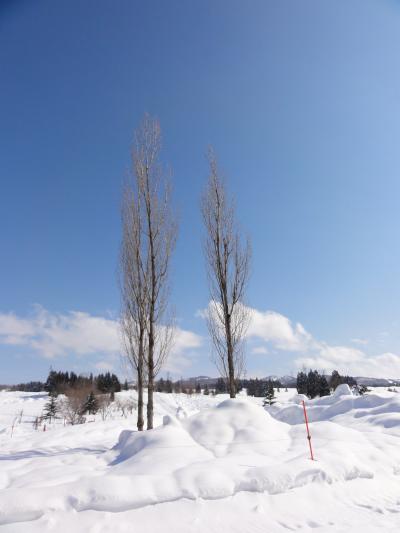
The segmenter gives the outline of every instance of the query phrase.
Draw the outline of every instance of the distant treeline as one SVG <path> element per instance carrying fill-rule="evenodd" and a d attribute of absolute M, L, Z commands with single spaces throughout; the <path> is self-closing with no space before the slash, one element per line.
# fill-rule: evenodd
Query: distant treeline
<path fill-rule="evenodd" d="M 310 398 L 314 398 L 318 396 L 326 396 L 336 389 L 338 385 L 346 383 L 350 386 L 357 386 L 356 380 L 350 376 L 341 376 L 335 369 L 329 377 L 321 374 L 316 370 L 310 370 L 308 373 L 304 372 L 299 372 L 297 376 L 297 390 L 299 394 L 305 394 Z M 156 382 L 156 391 L 167 393 L 185 393 L 190 394 L 203 392 L 205 394 L 223 394 L 228 392 L 227 380 L 219 377 L 212 385 L 204 384 L 202 387 L 199 382 L 193 381 L 184 381 L 182 380 L 174 381 L 162 378 Z M 264 379 L 245 379 L 237 380 L 236 385 L 237 393 L 246 388 L 248 396 L 261 397 L 265 397 L 268 390 L 271 387 L 277 390 L 287 387 L 278 380 Z"/>
<path fill-rule="evenodd" d="M 246 388 L 248 396 L 261 397 L 265 397 L 267 392 L 271 387 L 278 390 L 283 387 L 279 380 L 265 379 L 257 379 L 251 379 L 241 380 L 240 383 L 241 388 Z"/>
<path fill-rule="evenodd" d="M 227 384 L 225 379 L 221 378 L 217 379 L 212 386 L 207 384 L 201 386 L 200 381 L 182 380 L 173 381 L 169 379 L 160 378 L 156 383 L 156 392 L 173 393 L 181 393 L 190 394 L 203 392 L 206 395 L 211 393 L 216 394 L 227 392 Z"/>
<path fill-rule="evenodd" d="M 64 393 L 69 389 L 78 389 L 85 388 L 104 393 L 113 393 L 118 392 L 123 388 L 128 389 L 126 381 L 122 387 L 118 378 L 115 374 L 108 372 L 97 375 L 90 374 L 90 376 L 78 375 L 74 372 L 67 372 L 50 370 L 47 380 L 44 382 L 37 381 L 33 382 L 23 383 L 9 387 L 10 390 L 15 390 L 29 392 L 35 392 L 46 391 L 52 395 L 56 395 Z"/>
<path fill-rule="evenodd" d="M 71 389 L 88 389 L 102 393 L 113 393 L 118 392 L 122 389 L 128 390 L 127 380 L 122 386 L 116 375 L 109 372 L 95 376 L 91 374 L 87 376 L 79 375 L 73 372 L 64 372 L 51 370 L 45 382 L 35 381 L 24 383 L 9 387 L 9 389 L 30 392 L 39 392 L 44 390 L 53 395 L 65 393 Z M 350 386 L 357 386 L 356 380 L 350 376 L 341 376 L 335 369 L 330 376 L 321 375 L 315 369 L 308 372 L 298 372 L 297 377 L 297 393 L 306 395 L 310 398 L 329 395 L 333 391 L 341 384 L 346 383 Z M 227 379 L 219 378 L 211 384 L 201 384 L 195 381 L 165 379 L 161 378 L 155 384 L 156 392 L 173 393 L 182 393 L 191 394 L 195 393 L 212 394 L 223 394 L 228 392 Z M 238 379 L 236 383 L 237 393 L 246 388 L 248 396 L 265 397 L 268 387 L 272 386 L 275 389 L 286 388 L 279 380 L 261 379 Z"/>
<path fill-rule="evenodd" d="M 66 389 L 73 388 L 77 389 L 82 388 L 91 388 L 102 393 L 120 392 L 121 388 L 121 384 L 117 376 L 109 372 L 95 376 L 91 373 L 89 377 L 77 374 L 73 372 L 58 372 L 51 369 L 44 387 L 44 389 L 51 394 L 57 395 L 65 392 Z"/>
<path fill-rule="evenodd" d="M 223 378 L 218 378 L 212 385 L 204 384 L 202 387 L 199 382 L 193 381 L 185 381 L 181 380 L 175 381 L 161 378 L 156 383 L 156 392 L 175 393 L 185 393 L 190 394 L 203 392 L 205 395 L 210 394 L 223 394 L 228 393 L 228 387 L 227 380 Z M 239 392 L 243 389 L 247 389 L 247 395 L 254 396 L 265 397 L 268 384 L 272 383 L 273 387 L 278 389 L 282 386 L 280 382 L 276 380 L 263 380 L 255 378 L 257 379 L 244 379 L 236 381 L 236 392 Z"/>
<path fill-rule="evenodd" d="M 0 387 L 2 388 L 14 391 L 36 392 L 40 392 L 44 390 L 45 383 L 40 381 L 31 381 L 31 382 L 17 384 L 17 385 L 8 386 L 6 385 Z"/>
<path fill-rule="evenodd" d="M 338 371 L 334 370 L 329 378 L 324 375 L 319 374 L 317 370 L 310 370 L 308 373 L 304 372 L 299 372 L 297 376 L 297 392 L 300 394 L 304 394 L 310 398 L 314 398 L 318 396 L 327 396 L 341 384 L 347 384 L 350 386 L 357 386 L 356 380 L 350 376 L 341 376 Z"/>

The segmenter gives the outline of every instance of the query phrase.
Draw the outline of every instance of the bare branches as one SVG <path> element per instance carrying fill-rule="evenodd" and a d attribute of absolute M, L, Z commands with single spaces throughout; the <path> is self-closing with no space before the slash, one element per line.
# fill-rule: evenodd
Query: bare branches
<path fill-rule="evenodd" d="M 147 270 L 145 252 L 146 251 L 143 236 L 143 222 L 142 218 L 140 190 L 137 182 L 128 183 L 124 186 L 121 210 L 122 226 L 122 239 L 120 255 L 120 285 L 122 305 L 121 320 L 121 330 L 124 349 L 128 360 L 137 377 L 138 399 L 138 411 L 137 426 L 139 431 L 143 430 L 144 425 L 143 408 L 143 388 L 145 376 L 144 357 L 146 348 L 147 330 Z"/>
<path fill-rule="evenodd" d="M 211 300 L 208 311 L 207 321 L 208 327 L 215 351 L 215 362 L 220 373 L 228 379 L 231 398 L 236 396 L 235 380 L 240 376 L 244 368 L 244 358 L 242 342 L 249 322 L 248 310 L 243 303 L 246 287 L 249 275 L 251 251 L 249 239 L 243 244 L 235 222 L 235 210 L 233 201 L 229 199 L 226 193 L 225 186 L 220 176 L 214 151 L 210 150 L 208 156 L 210 171 L 207 187 L 203 196 L 201 205 L 206 234 L 204 246 Z"/>
<path fill-rule="evenodd" d="M 132 365 L 138 374 L 138 392 L 143 390 L 144 368 L 146 367 L 148 386 L 147 427 L 153 428 L 153 399 L 154 379 L 165 361 L 172 343 L 173 321 L 166 321 L 169 295 L 169 284 L 168 279 L 171 255 L 176 242 L 177 226 L 171 208 L 171 188 L 159 160 L 161 141 L 160 125 L 157 120 L 146 115 L 135 134 L 132 152 L 133 174 L 133 184 L 129 184 L 124 188 L 122 211 L 123 235 L 120 260 L 121 270 L 122 315 L 121 321 L 125 350 Z M 138 413 L 142 410 L 141 400 L 139 396 Z"/>

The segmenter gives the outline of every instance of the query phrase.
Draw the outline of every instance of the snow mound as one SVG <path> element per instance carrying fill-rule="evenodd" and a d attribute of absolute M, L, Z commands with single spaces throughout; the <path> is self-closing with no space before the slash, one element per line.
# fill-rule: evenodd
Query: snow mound
<path fill-rule="evenodd" d="M 246 399 L 227 400 L 181 420 L 170 414 L 164 416 L 163 425 L 151 431 L 140 432 L 127 430 L 121 432 L 117 443 L 113 448 L 92 458 L 92 462 L 78 478 L 65 475 L 55 483 L 56 474 L 60 475 L 60 463 L 56 465 L 56 473 L 47 468 L 46 479 L 39 483 L 37 475 L 29 473 L 31 457 L 26 461 L 27 475 L 20 484 L 11 486 L 0 494 L 0 524 L 12 524 L 19 521 L 32 521 L 51 513 L 74 513 L 82 511 L 125 512 L 157 504 L 182 500 L 200 501 L 222 499 L 246 492 L 276 495 L 310 486 L 316 492 L 326 485 L 339 484 L 338 491 L 344 491 L 344 483 L 351 483 L 356 479 L 368 483 L 384 479 L 387 486 L 397 486 L 400 469 L 400 457 L 397 437 L 393 434 L 381 434 L 381 431 L 394 432 L 399 430 L 400 398 L 375 395 L 356 397 L 343 388 L 340 394 L 307 402 L 314 450 L 317 461 L 310 461 L 303 419 L 302 407 L 297 402 L 265 409 Z M 71 435 L 76 435 L 83 429 L 71 428 Z M 66 427 L 59 437 L 65 437 Z"/>
<path fill-rule="evenodd" d="M 338 385 L 333 394 L 334 397 L 347 396 L 352 396 L 352 392 L 348 384 L 342 384 Z"/>
<path fill-rule="evenodd" d="M 326 421 L 332 421 L 348 425 L 349 417 L 356 422 L 379 426 L 385 429 L 390 429 L 393 434 L 400 435 L 400 399 L 399 395 L 386 396 L 378 393 L 370 393 L 360 396 L 353 395 L 348 385 L 344 384 L 338 387 L 333 395 L 305 401 L 309 422 Z M 304 395 L 297 395 L 292 398 L 291 402 L 285 405 L 273 405 L 269 411 L 276 420 L 292 425 L 304 424 L 304 413 L 300 398 Z"/>
<path fill-rule="evenodd" d="M 196 442 L 212 452 L 215 456 L 220 457 L 231 454 L 240 453 L 244 450 L 263 454 L 271 456 L 275 455 L 274 449 L 270 444 L 271 440 L 289 443 L 288 429 L 280 424 L 264 409 L 245 400 L 228 400 L 224 401 L 214 408 L 205 410 L 183 421 L 182 425 Z"/>

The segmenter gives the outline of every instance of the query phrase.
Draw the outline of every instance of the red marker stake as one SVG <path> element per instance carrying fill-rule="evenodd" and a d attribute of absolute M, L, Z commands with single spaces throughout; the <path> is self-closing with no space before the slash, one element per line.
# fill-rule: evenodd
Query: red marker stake
<path fill-rule="evenodd" d="M 309 430 L 308 419 L 305 404 L 304 400 L 302 401 L 303 407 L 304 415 L 307 432 L 307 437 L 309 444 L 310 452 L 310 456 L 311 460 L 314 460 L 313 452 L 312 447 L 311 440 L 311 436 Z"/>

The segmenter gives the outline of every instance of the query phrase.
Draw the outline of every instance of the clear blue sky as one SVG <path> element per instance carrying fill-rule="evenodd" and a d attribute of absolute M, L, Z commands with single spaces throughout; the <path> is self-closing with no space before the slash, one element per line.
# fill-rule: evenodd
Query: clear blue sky
<path fill-rule="evenodd" d="M 128 165 L 132 133 L 145 111 L 160 118 L 164 140 L 163 158 L 172 167 L 175 197 L 181 223 L 174 263 L 172 300 L 182 328 L 205 338 L 179 373 L 213 373 L 204 324 L 196 312 L 207 305 L 208 297 L 200 240 L 202 232 L 198 203 L 208 173 L 204 153 L 210 142 L 215 147 L 232 193 L 236 195 L 241 226 L 252 236 L 254 258 L 247 303 L 260 312 L 275 311 L 295 323 L 300 322 L 322 348 L 306 344 L 290 350 L 282 340 L 262 340 L 263 332 L 248 341 L 248 374 L 291 373 L 300 357 L 321 357 L 320 350 L 348 346 L 351 359 L 361 357 L 360 372 L 371 368 L 364 358 L 400 353 L 399 210 L 400 178 L 400 3 L 394 0 L 270 1 L 133 1 L 77 0 L 9 1 L 0 2 L 0 237 L 1 251 L 0 304 L 0 383 L 43 378 L 50 366 L 89 371 L 109 360 L 118 371 L 118 358 L 112 349 L 79 348 L 79 339 L 44 356 L 40 347 L 43 336 L 62 343 L 74 310 L 110 320 L 118 315 L 119 304 L 116 271 L 120 232 L 119 205 L 122 182 Z M 390 359 L 391 369 L 400 376 L 400 359 Z M 251 351 L 260 342 L 257 355 Z"/>

